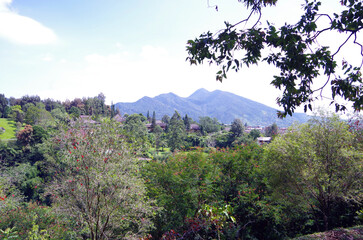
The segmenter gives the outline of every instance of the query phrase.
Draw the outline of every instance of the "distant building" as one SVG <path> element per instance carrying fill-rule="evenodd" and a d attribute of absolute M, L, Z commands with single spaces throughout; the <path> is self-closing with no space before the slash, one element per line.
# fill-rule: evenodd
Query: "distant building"
<path fill-rule="evenodd" d="M 270 143 L 272 139 L 271 137 L 258 137 L 257 140 L 259 145 L 262 145 Z"/>
<path fill-rule="evenodd" d="M 167 126 L 168 125 L 160 120 L 156 120 L 155 123 L 155 124 L 160 126 L 163 130 L 165 130 Z M 147 123 L 149 124 L 145 124 L 145 125 L 149 131 L 151 131 L 152 123 Z"/>
<path fill-rule="evenodd" d="M 245 128 L 245 132 L 248 133 L 252 131 L 250 130 L 254 130 L 254 129 L 259 131 L 262 132 L 263 132 L 263 127 L 259 126 L 248 126 L 246 127 Z"/>
<path fill-rule="evenodd" d="M 92 117 L 93 116 L 85 115 L 80 115 L 79 119 L 80 119 L 81 122 L 91 124 L 99 124 L 98 122 L 93 120 Z"/>
<path fill-rule="evenodd" d="M 116 114 L 113 118 L 113 120 L 118 121 L 116 122 L 122 123 L 126 121 L 126 118 L 121 116 L 120 114 Z"/>
<path fill-rule="evenodd" d="M 200 126 L 197 124 L 190 124 L 190 128 L 189 131 L 192 132 L 196 132 L 200 131 Z"/>

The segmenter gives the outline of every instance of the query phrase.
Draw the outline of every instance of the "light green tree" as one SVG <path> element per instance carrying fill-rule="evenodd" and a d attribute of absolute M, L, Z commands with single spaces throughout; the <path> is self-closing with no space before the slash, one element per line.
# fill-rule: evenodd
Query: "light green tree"
<path fill-rule="evenodd" d="M 146 123 L 146 119 L 143 115 L 137 114 L 133 114 L 128 116 L 127 117 L 125 123 L 124 121 L 123 129 L 125 130 L 128 137 L 130 143 L 131 143 L 137 148 L 143 152 L 147 151 L 150 145 L 148 138 L 148 132 L 147 128 L 145 124 Z"/>
<path fill-rule="evenodd" d="M 277 136 L 272 143 L 267 146 L 266 157 L 266 171 L 269 176 L 269 183 L 272 188 L 275 198 L 284 204 L 293 208 L 304 209 L 313 213 L 316 217 L 321 216 L 324 223 L 324 230 L 329 229 L 333 223 L 333 205 L 337 202 L 346 202 L 353 201 L 357 203 L 362 203 L 363 197 L 363 176 L 362 172 L 363 156 L 362 152 L 354 147 L 355 136 L 348 129 L 348 125 L 336 116 L 332 116 L 322 115 L 311 120 L 306 124 L 295 126 L 289 132 L 284 135 Z"/>

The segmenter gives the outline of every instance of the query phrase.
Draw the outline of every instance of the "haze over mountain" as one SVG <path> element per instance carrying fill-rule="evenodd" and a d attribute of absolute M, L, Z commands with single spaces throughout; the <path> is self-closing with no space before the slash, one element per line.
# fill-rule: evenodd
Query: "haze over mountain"
<path fill-rule="evenodd" d="M 198 121 L 199 117 L 208 116 L 212 118 L 217 118 L 221 123 L 230 124 L 234 119 L 238 118 L 249 125 L 254 125 L 267 126 L 276 123 L 281 127 L 290 125 L 296 121 L 302 123 L 308 121 L 308 115 L 301 113 L 295 113 L 292 117 L 288 117 L 283 120 L 277 118 L 277 110 L 262 104 L 228 92 L 217 90 L 210 92 L 204 89 L 199 89 L 187 98 L 180 97 L 173 93 L 162 94 L 152 98 L 148 97 L 144 97 L 133 103 L 116 103 L 115 106 L 120 110 L 121 114 L 126 114 L 141 113 L 145 115 L 149 112 L 151 117 L 153 111 L 155 111 L 157 119 L 161 119 L 165 115 L 173 116 L 175 110 L 179 112 L 183 118 L 186 114 L 194 120 Z"/>

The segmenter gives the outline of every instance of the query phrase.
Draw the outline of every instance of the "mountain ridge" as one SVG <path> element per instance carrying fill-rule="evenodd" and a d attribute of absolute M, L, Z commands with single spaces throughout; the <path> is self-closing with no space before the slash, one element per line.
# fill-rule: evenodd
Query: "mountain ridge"
<path fill-rule="evenodd" d="M 249 125 L 267 126 L 275 123 L 282 128 L 290 125 L 294 122 L 298 122 L 302 123 L 307 121 L 309 117 L 303 113 L 294 113 L 292 117 L 289 116 L 282 120 L 277 117 L 277 109 L 272 108 L 265 105 L 229 92 L 219 90 L 215 90 L 211 92 L 202 88 L 197 90 L 188 97 L 180 97 L 172 92 L 161 94 L 152 98 L 146 96 L 132 103 L 124 103 L 120 102 L 115 104 L 116 108 L 123 114 L 141 113 L 146 115 L 148 111 L 151 115 L 154 110 L 157 119 L 161 119 L 165 115 L 172 116 L 176 110 L 183 118 L 186 114 L 197 122 L 200 117 L 208 116 L 213 118 L 217 118 L 220 122 L 227 124 L 231 123 L 234 119 L 238 118 Z"/>

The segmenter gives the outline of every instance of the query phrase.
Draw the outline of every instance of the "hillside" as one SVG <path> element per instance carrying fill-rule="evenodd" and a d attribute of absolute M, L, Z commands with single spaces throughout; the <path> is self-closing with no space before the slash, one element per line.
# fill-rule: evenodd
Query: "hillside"
<path fill-rule="evenodd" d="M 187 98 L 180 97 L 172 93 L 162 94 L 153 98 L 148 97 L 144 97 L 133 103 L 119 103 L 115 104 L 122 114 L 126 114 L 141 113 L 146 115 L 149 110 L 151 115 L 154 110 L 157 118 L 161 119 L 165 114 L 171 116 L 176 109 L 183 117 L 186 114 L 196 120 L 203 116 L 208 116 L 213 118 L 217 118 L 220 122 L 227 124 L 231 123 L 236 118 L 241 119 L 249 125 L 258 125 L 265 126 L 270 125 L 275 122 L 280 126 L 289 126 L 295 121 L 302 122 L 306 122 L 308 118 L 307 114 L 295 113 L 292 117 L 288 117 L 284 120 L 278 119 L 276 114 L 277 110 L 257 102 L 251 100 L 228 92 L 217 90 L 210 92 L 204 89 L 199 89 Z"/>

